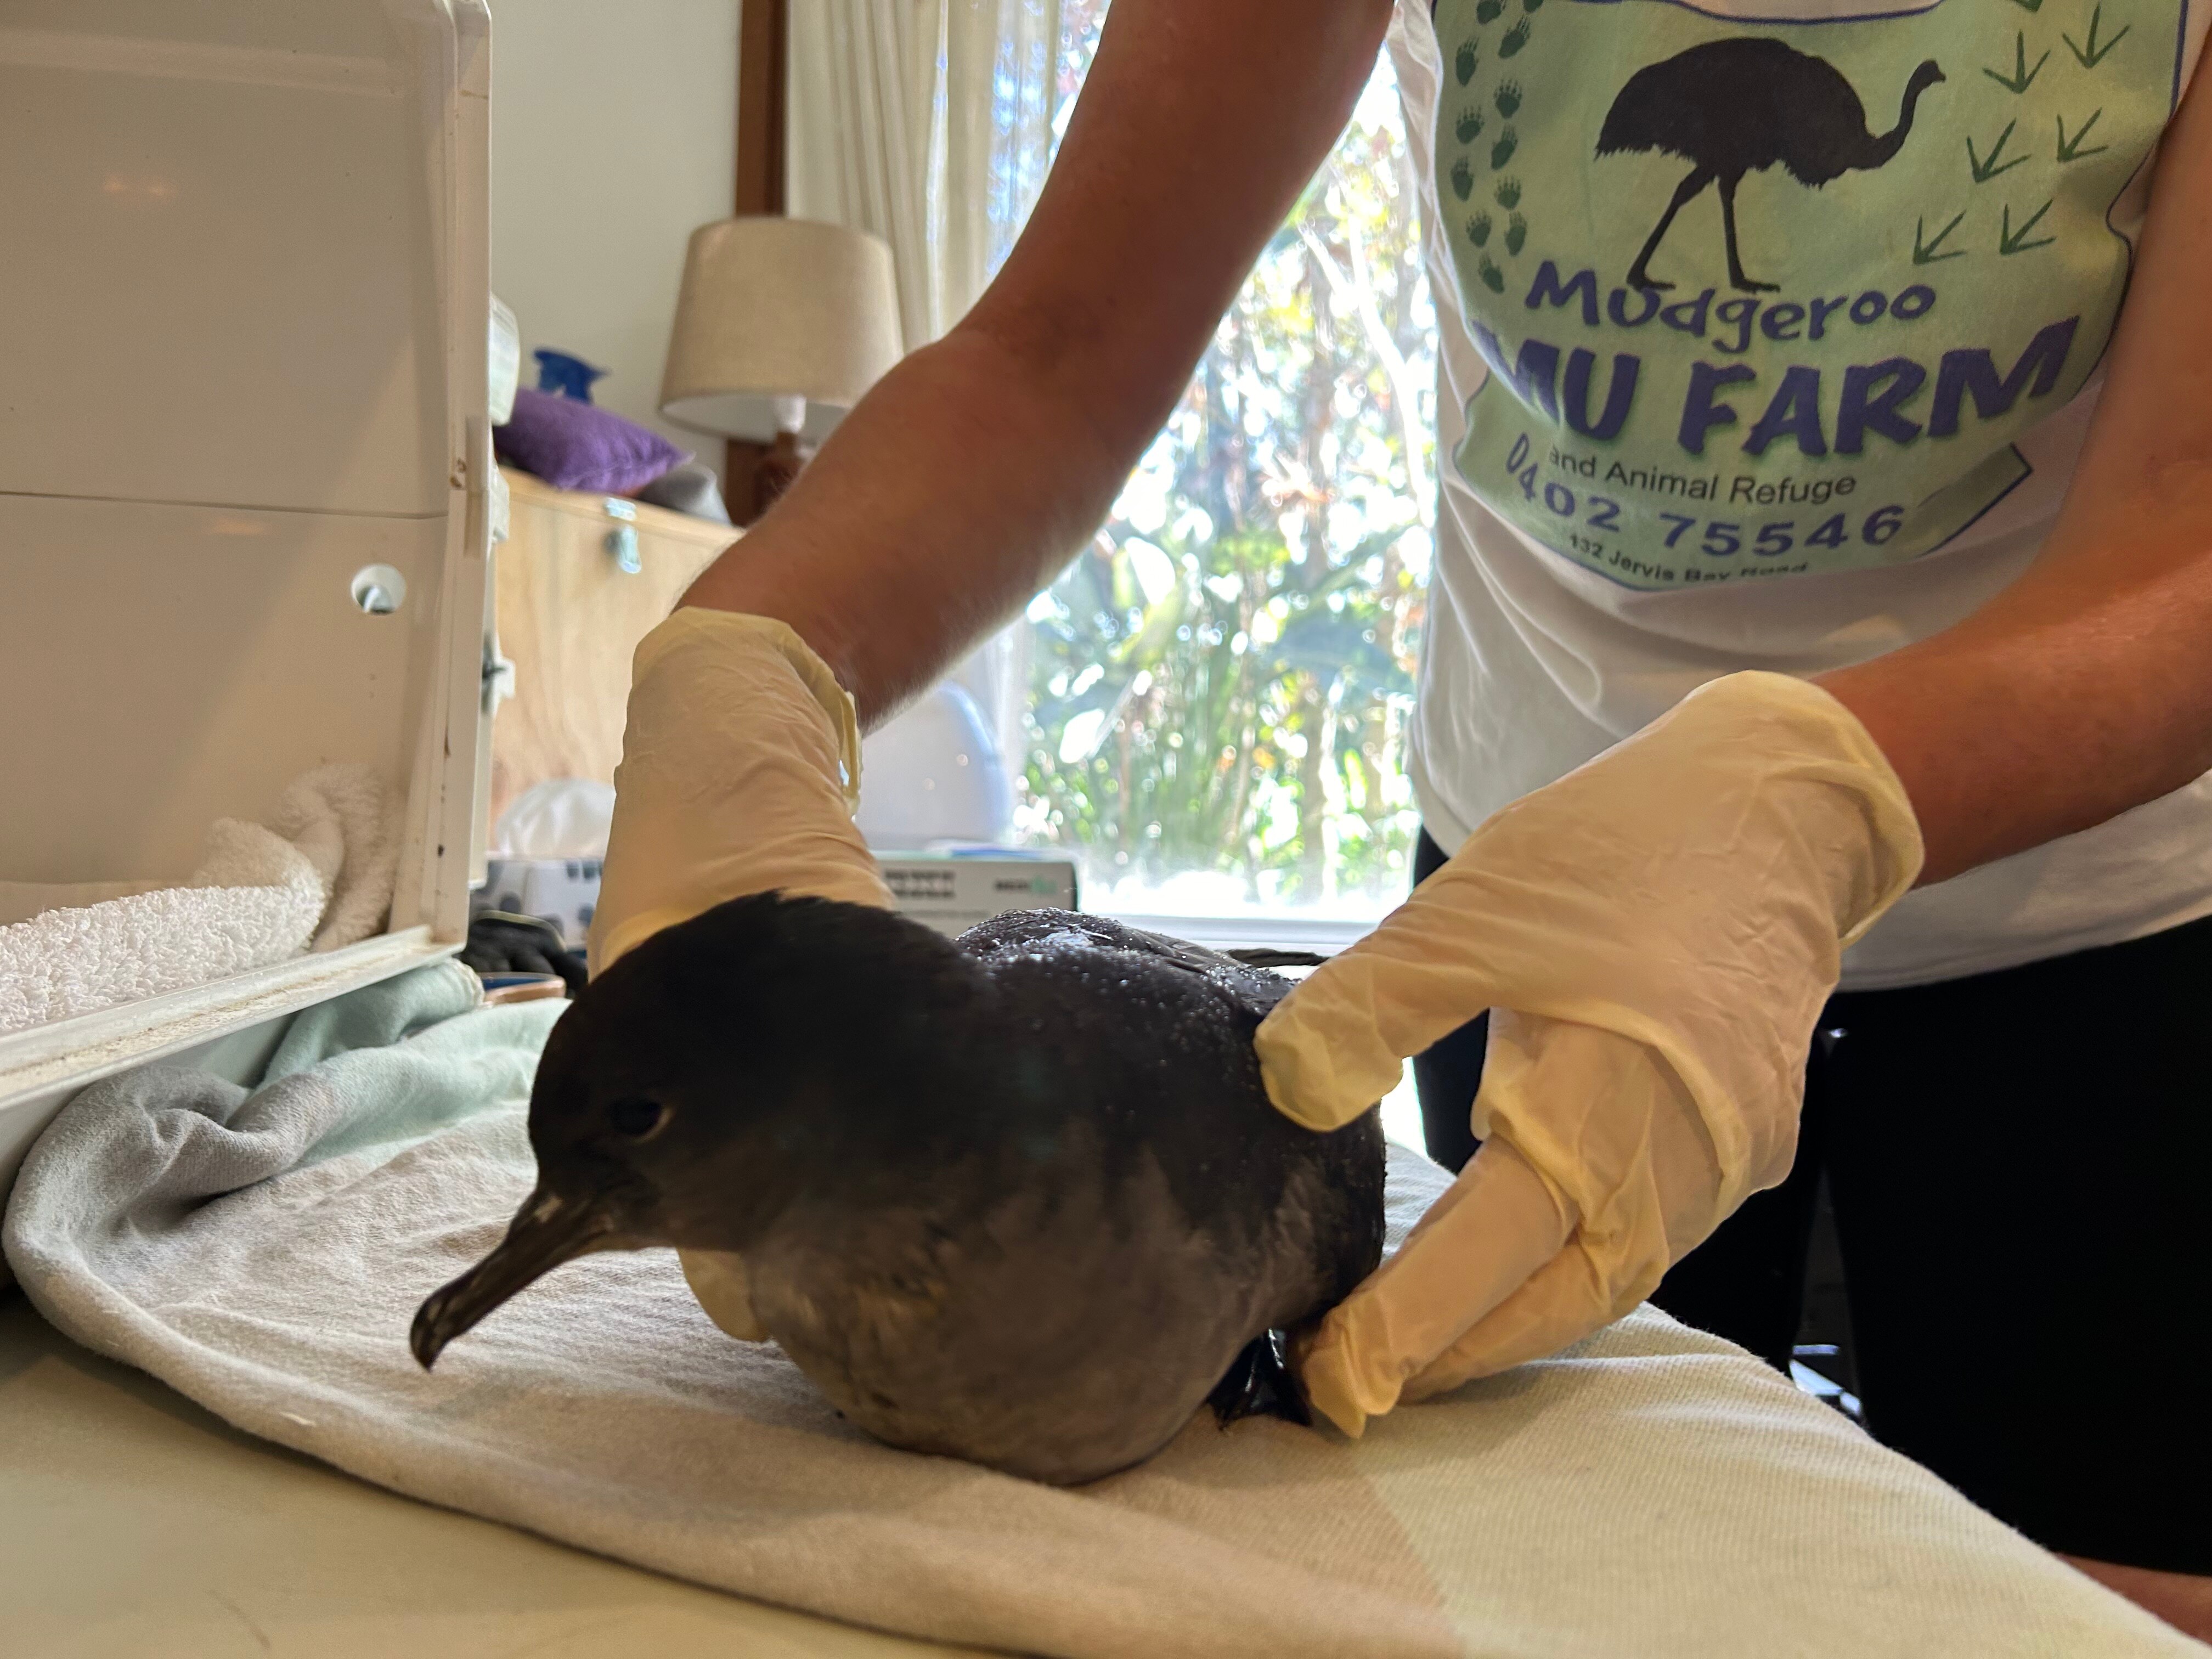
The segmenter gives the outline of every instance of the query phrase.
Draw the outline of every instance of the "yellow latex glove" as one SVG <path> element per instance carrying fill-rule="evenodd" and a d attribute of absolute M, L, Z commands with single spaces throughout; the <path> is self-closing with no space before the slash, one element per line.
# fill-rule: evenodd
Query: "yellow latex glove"
<path fill-rule="evenodd" d="M 892 898 L 853 819 L 860 783 L 860 743 L 854 705 L 826 665 L 782 622 L 703 609 L 681 609 L 647 636 L 636 649 L 610 842 L 590 935 L 590 968 L 595 975 L 647 938 L 734 897 L 774 890 L 892 908 Z M 687 1281 L 705 1312 L 731 1336 L 756 1343 L 769 1337 L 750 1304 L 745 1262 L 735 1252 L 679 1250 Z"/>
<path fill-rule="evenodd" d="M 647 937 L 732 898 L 771 889 L 891 908 L 892 899 L 851 815 L 858 800 L 860 750 L 854 706 L 826 665 L 782 622 L 703 609 L 682 609 L 646 636 L 635 654 L 623 760 L 616 774 L 616 800 L 600 891 L 590 932 L 590 968 L 595 975 Z"/>
<path fill-rule="evenodd" d="M 1783 1180 L 1794 1158 L 1806 1051 L 1845 947 L 1912 884 L 1923 857 L 1918 830 L 1901 784 L 1856 718 L 1821 690 L 1786 676 L 1747 672 L 1708 684 L 1637 736 L 1492 817 L 1375 933 L 1314 973 L 1264 1021 L 1256 1040 L 1269 1096 L 1291 1118 L 1321 1130 L 1349 1121 L 1393 1086 L 1408 1057 L 1486 1008 L 1494 1010 L 1484 1081 L 1472 1115 L 1482 1149 L 1389 1263 L 1329 1315 L 1298 1358 L 1316 1407 L 1353 1436 L 1370 1416 L 1562 1348 L 1628 1311 L 1750 1194 Z"/>

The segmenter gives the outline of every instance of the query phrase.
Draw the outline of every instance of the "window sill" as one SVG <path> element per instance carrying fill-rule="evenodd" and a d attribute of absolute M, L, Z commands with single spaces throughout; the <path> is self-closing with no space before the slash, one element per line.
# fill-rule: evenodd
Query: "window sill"
<path fill-rule="evenodd" d="M 1246 915 L 1174 915 L 1103 908 L 1097 912 L 1136 928 L 1166 934 L 1212 949 L 1261 947 L 1333 954 L 1356 942 L 1376 927 L 1374 921 L 1273 912 Z"/>

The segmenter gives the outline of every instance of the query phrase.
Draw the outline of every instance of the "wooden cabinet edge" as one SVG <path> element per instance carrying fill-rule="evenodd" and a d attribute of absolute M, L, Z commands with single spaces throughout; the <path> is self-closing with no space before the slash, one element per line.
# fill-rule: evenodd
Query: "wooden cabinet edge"
<path fill-rule="evenodd" d="M 510 491 L 511 508 L 525 506 L 545 507 L 596 523 L 615 522 L 605 506 L 609 499 L 619 500 L 635 512 L 634 524 L 641 537 L 670 537 L 699 545 L 719 549 L 735 541 L 744 532 L 729 526 L 647 503 L 598 493 L 558 489 L 531 474 L 505 465 L 500 469 Z"/>

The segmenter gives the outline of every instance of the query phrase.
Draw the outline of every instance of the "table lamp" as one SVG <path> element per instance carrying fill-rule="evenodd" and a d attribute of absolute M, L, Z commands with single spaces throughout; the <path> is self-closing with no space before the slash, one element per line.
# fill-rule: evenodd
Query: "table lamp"
<path fill-rule="evenodd" d="M 744 216 L 702 226 L 690 235 L 659 407 L 667 420 L 694 430 L 773 446 L 762 465 L 759 501 L 763 507 L 790 483 L 811 450 L 902 353 L 892 254 L 882 239 L 847 227 L 779 216 Z"/>

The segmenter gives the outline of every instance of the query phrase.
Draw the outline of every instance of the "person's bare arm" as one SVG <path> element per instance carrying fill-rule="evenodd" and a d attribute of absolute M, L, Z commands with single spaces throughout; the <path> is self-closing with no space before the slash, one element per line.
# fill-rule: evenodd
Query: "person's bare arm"
<path fill-rule="evenodd" d="M 1095 531 L 1132 466 L 1166 416 L 1248 270 L 1340 131 L 1370 69 L 1389 14 L 1389 0 L 1116 0 L 1072 125 L 1040 201 L 1006 267 L 970 313 L 940 342 L 910 355 L 854 408 L 785 498 L 693 585 L 685 603 L 787 621 L 830 664 L 871 722 L 886 714 L 1024 604 Z"/>
<path fill-rule="evenodd" d="M 2212 311 L 2203 290 L 2212 264 L 2212 95 L 2200 76 L 2167 135 L 2128 306 L 2111 349 L 2108 377 L 2081 463 L 2050 542 L 2029 573 L 1965 622 L 1927 640 L 1819 681 L 1858 715 L 1905 782 L 1926 839 L 1926 882 L 2087 827 L 2179 787 L 2212 767 Z"/>

